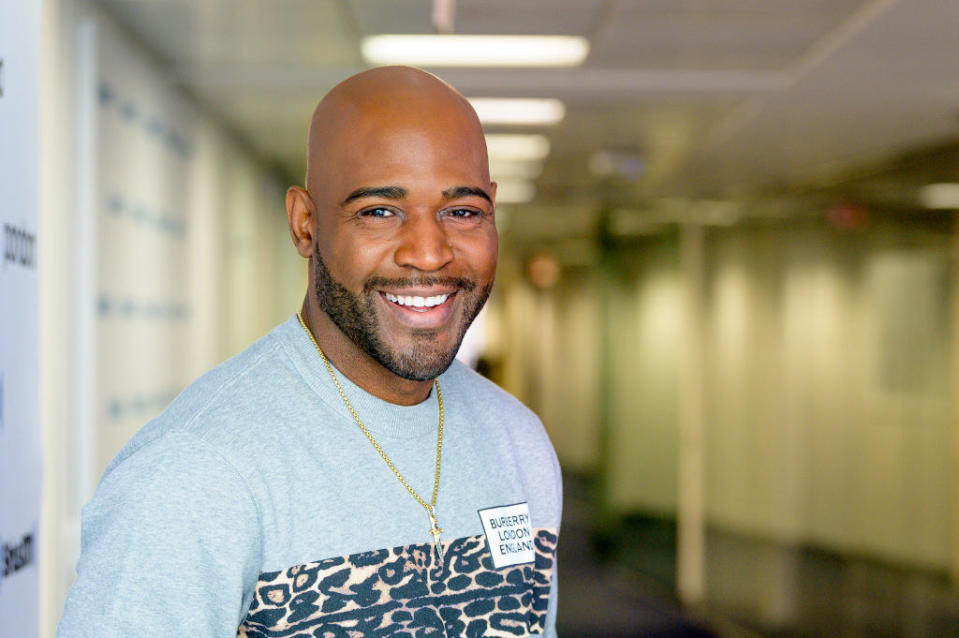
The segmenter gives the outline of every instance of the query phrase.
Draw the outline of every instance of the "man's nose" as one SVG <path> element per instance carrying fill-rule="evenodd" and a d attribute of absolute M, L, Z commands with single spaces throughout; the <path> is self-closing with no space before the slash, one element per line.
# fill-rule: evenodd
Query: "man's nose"
<path fill-rule="evenodd" d="M 403 267 L 410 267 L 423 271 L 437 271 L 453 260 L 453 252 L 447 232 L 442 223 L 434 213 L 419 215 L 410 215 L 404 222 L 401 229 L 400 242 L 394 254 L 396 264 Z"/>

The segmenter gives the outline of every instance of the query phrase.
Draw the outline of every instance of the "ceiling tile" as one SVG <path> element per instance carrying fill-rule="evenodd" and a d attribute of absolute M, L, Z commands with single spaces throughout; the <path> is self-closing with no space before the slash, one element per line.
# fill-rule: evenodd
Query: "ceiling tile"
<path fill-rule="evenodd" d="M 526 0 L 519 2 L 512 0 L 462 0 L 456 4 L 454 32 L 463 34 L 570 35 L 587 35 L 596 17 L 598 8 L 603 3 L 599 0 Z M 386 33 L 433 33 L 431 19 L 432 3 L 427 0 L 405 0 L 387 3 L 376 0 L 360 0 L 352 4 L 359 29 L 364 35 Z"/>
<path fill-rule="evenodd" d="M 272 2 L 257 0 L 211 0 L 204 2 L 146 2 L 134 0 L 102 0 L 101 4 L 164 60 L 172 65 L 195 64 L 266 64 L 271 63 L 324 65 L 353 63 L 359 60 L 355 39 L 333 2 L 320 0 L 279 0 Z"/>
<path fill-rule="evenodd" d="M 692 2 L 621 2 L 615 4 L 607 19 L 597 30 L 588 62 L 591 66 L 672 69 L 695 69 L 780 70 L 785 69 L 868 0 L 839 0 L 832 2 L 817 0 L 800 0 L 789 2 L 711 0 Z"/>

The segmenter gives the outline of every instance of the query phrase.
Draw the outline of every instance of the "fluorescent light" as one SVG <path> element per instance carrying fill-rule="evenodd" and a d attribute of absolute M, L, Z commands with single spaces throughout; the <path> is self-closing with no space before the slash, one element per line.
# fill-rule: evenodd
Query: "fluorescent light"
<path fill-rule="evenodd" d="M 919 199 L 922 205 L 928 209 L 959 209 L 959 183 L 934 183 L 922 186 L 919 190 Z"/>
<path fill-rule="evenodd" d="M 549 140 L 543 135 L 535 134 L 486 134 L 486 140 L 489 158 L 499 160 L 537 160 L 542 159 L 548 155 L 550 148 Z"/>
<path fill-rule="evenodd" d="M 556 99 L 512 98 L 469 98 L 470 102 L 482 123 L 487 124 L 528 125 L 554 125 L 561 121 L 565 114 L 565 107 L 562 102 Z"/>
<path fill-rule="evenodd" d="M 502 178 L 512 178 L 535 179 L 542 173 L 543 165 L 541 160 L 515 160 L 496 158 L 491 158 L 489 167 L 491 178 L 495 180 Z"/>
<path fill-rule="evenodd" d="M 460 35 L 375 35 L 364 37 L 361 46 L 362 54 L 367 61 L 374 65 L 403 64 L 426 66 L 519 67 L 569 67 L 581 65 L 590 49 L 587 39 L 577 36 Z"/>
<path fill-rule="evenodd" d="M 536 193 L 535 185 L 530 180 L 516 179 L 506 179 L 497 181 L 496 200 L 497 204 L 525 203 L 531 201 L 534 197 Z"/>

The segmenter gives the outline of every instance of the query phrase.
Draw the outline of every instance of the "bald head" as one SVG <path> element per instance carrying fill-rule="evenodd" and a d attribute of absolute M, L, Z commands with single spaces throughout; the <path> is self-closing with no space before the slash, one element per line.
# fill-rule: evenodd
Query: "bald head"
<path fill-rule="evenodd" d="M 307 189 L 313 193 L 327 181 L 325 173 L 335 165 L 345 151 L 360 138 L 417 132 L 440 139 L 455 138 L 472 148 L 473 153 L 481 155 L 482 164 L 487 165 L 485 142 L 479 120 L 469 102 L 451 86 L 430 73 L 412 67 L 392 66 L 371 69 L 350 77 L 333 88 L 318 104 L 311 119 L 308 150 Z"/>
<path fill-rule="evenodd" d="M 430 382 L 450 365 L 469 324 L 485 303 L 495 276 L 498 240 L 495 224 L 495 185 L 490 180 L 485 140 L 477 116 L 463 96 L 433 75 L 407 67 L 385 67 L 357 74 L 333 88 L 315 109 L 310 130 L 307 190 L 293 185 L 287 192 L 287 212 L 292 239 L 300 255 L 310 260 L 310 288 L 303 306 L 314 335 L 335 366 L 368 391 L 394 402 L 420 402 L 430 393 Z"/>

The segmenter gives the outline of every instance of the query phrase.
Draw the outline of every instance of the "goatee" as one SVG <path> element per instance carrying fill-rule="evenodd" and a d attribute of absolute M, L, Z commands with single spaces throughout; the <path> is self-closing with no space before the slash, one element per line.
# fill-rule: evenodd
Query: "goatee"
<path fill-rule="evenodd" d="M 354 294 L 333 278 L 318 249 L 314 248 L 313 259 L 314 291 L 318 305 L 330 318 L 343 334 L 380 364 L 401 378 L 417 381 L 432 380 L 444 372 L 452 364 L 466 331 L 487 300 L 493 282 L 479 289 L 474 281 L 461 277 L 424 276 L 396 279 L 373 276 L 365 279 L 362 294 Z M 402 349 L 385 341 L 377 318 L 376 297 L 378 288 L 399 289 L 438 286 L 455 288 L 462 307 L 459 325 L 451 328 L 457 331 L 453 347 L 444 350 L 437 343 L 435 330 L 414 331 L 410 344 Z"/>

